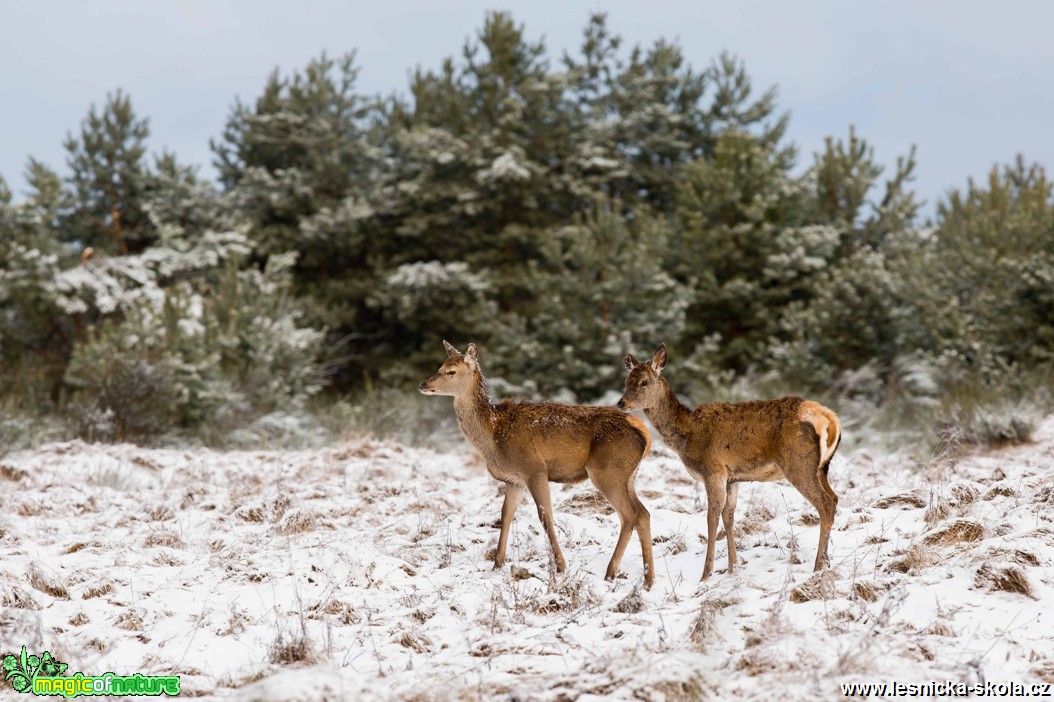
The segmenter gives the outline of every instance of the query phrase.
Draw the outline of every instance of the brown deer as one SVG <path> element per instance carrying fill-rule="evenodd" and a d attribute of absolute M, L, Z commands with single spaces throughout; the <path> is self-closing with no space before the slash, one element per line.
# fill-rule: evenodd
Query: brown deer
<path fill-rule="evenodd" d="M 827 561 L 827 546 L 838 500 L 827 479 L 829 465 L 842 437 L 837 414 L 817 403 L 796 397 L 751 402 L 702 404 L 693 411 L 680 402 L 661 373 L 669 361 L 664 343 L 657 350 L 650 361 L 640 362 L 628 354 L 624 362 L 629 374 L 625 382 L 626 391 L 618 403 L 619 409 L 641 409 L 671 448 L 677 452 L 689 473 L 704 483 L 708 503 L 707 520 L 708 534 L 703 579 L 710 576 L 713 569 L 718 518 L 723 519 L 728 548 L 728 572 L 733 574 L 736 558 L 733 529 L 738 483 L 748 481 L 770 481 L 785 478 L 818 510 L 820 518 L 820 537 L 814 570 L 819 570 Z"/>
<path fill-rule="evenodd" d="M 482 455 L 490 475 L 506 484 L 498 544 L 493 567 L 503 567 L 510 527 L 525 487 L 536 502 L 538 514 L 548 536 L 558 573 L 565 570 L 566 564 L 557 541 L 551 504 L 549 482 L 576 483 L 589 478 L 615 509 L 622 523 L 618 541 L 604 579 L 614 579 L 632 531 L 636 528 L 643 554 L 645 589 L 655 581 L 649 513 L 635 493 L 634 480 L 639 463 L 650 448 L 650 434 L 643 422 L 614 408 L 569 405 L 546 402 L 504 400 L 493 404 L 489 398 L 486 383 L 478 363 L 478 351 L 471 343 L 463 354 L 444 340 L 448 357 L 435 374 L 419 385 L 423 395 L 452 395 L 459 425 L 468 442 Z"/>

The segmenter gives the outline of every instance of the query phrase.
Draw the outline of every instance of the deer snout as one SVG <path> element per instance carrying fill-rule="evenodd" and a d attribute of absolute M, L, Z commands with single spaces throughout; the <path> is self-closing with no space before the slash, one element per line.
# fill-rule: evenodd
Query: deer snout
<path fill-rule="evenodd" d="M 616 406 L 620 410 L 626 411 L 627 407 L 624 396 L 617 402 Z"/>
<path fill-rule="evenodd" d="M 419 386 L 419 391 L 423 394 L 432 394 L 435 392 L 431 389 L 430 384 L 433 378 L 429 378 L 421 383 Z"/>

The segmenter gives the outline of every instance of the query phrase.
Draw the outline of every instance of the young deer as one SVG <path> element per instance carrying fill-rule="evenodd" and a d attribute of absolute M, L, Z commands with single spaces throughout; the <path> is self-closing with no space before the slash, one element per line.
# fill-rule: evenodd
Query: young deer
<path fill-rule="evenodd" d="M 827 546 L 838 500 L 827 479 L 829 465 L 841 439 L 840 423 L 835 413 L 817 403 L 794 397 L 732 404 L 726 403 L 703 404 L 692 411 L 677 399 L 667 381 L 660 375 L 669 360 L 663 343 L 648 362 L 639 362 L 630 354 L 624 362 L 629 374 L 625 382 L 625 393 L 618 403 L 619 409 L 641 409 L 670 446 L 678 453 L 690 475 L 704 482 L 708 503 L 707 519 L 708 535 L 703 579 L 709 577 L 713 569 L 718 519 L 722 517 L 728 545 L 728 573 L 734 572 L 736 553 L 733 536 L 733 524 L 739 481 L 770 481 L 785 478 L 818 510 L 820 518 L 820 536 L 814 571 L 827 562 Z"/>
<path fill-rule="evenodd" d="M 654 578 L 649 512 L 635 495 L 634 480 L 638 465 L 650 447 L 650 435 L 643 422 L 612 407 L 590 407 L 541 402 L 504 400 L 497 403 L 490 402 L 474 344 L 469 344 L 464 355 L 444 340 L 448 357 L 436 373 L 419 386 L 424 395 L 452 395 L 459 425 L 468 442 L 482 455 L 490 475 L 506 484 L 495 568 L 503 567 L 510 526 L 526 487 L 537 505 L 538 514 L 548 536 L 558 572 L 567 567 L 556 538 L 548 482 L 573 483 L 589 478 L 616 510 L 621 522 L 621 531 L 604 578 L 613 580 L 633 529 L 637 531 L 642 548 L 645 588 L 651 588 Z"/>

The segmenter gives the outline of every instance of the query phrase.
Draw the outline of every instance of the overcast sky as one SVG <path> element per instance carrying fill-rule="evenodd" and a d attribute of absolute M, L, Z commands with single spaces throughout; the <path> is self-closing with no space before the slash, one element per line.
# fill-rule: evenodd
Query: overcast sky
<path fill-rule="evenodd" d="M 23 170 L 30 154 L 55 168 L 65 170 L 64 136 L 77 128 L 92 103 L 102 104 L 108 92 L 121 88 L 131 95 L 137 114 L 150 118 L 150 150 L 167 148 L 213 177 L 208 139 L 219 135 L 235 95 L 253 101 L 271 69 L 298 70 L 324 49 L 333 56 L 357 48 L 361 93 L 406 92 L 408 72 L 415 66 L 436 67 L 480 27 L 487 9 L 510 9 L 532 39 L 544 37 L 552 58 L 579 45 L 581 31 L 591 12 L 607 11 L 610 26 L 630 43 L 649 45 L 659 37 L 678 40 L 694 67 L 703 68 L 725 48 L 743 58 L 758 90 L 777 84 L 782 108 L 791 112 L 790 138 L 801 147 L 800 165 L 807 165 L 827 134 L 846 135 L 850 123 L 875 146 L 877 159 L 890 165 L 914 143 L 918 145 L 917 192 L 932 206 L 948 189 L 965 185 L 967 176 L 982 177 L 994 163 L 1007 163 L 1019 153 L 1050 168 L 1054 163 L 1054 2 L 833 1 L 825 2 L 661 1 L 577 2 L 573 0 L 537 0 L 517 3 L 476 0 L 389 0 L 385 2 L 243 0 L 118 0 L 10 2 L 0 4 L 0 173 L 19 196 L 24 192 Z"/>

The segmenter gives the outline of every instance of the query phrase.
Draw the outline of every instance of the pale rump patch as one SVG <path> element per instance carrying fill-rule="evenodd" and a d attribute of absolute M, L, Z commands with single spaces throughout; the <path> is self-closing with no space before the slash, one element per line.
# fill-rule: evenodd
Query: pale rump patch
<path fill-rule="evenodd" d="M 820 466 L 828 461 L 834 453 L 837 447 L 840 434 L 840 425 L 836 416 L 833 412 L 815 402 L 806 401 L 801 404 L 800 413 L 801 420 L 812 424 L 819 438 Z"/>
<path fill-rule="evenodd" d="M 626 415 L 626 419 L 635 427 L 640 430 L 646 440 L 646 444 L 641 458 L 645 457 L 649 453 L 651 446 L 651 440 L 650 433 L 643 421 L 634 415 Z"/>

